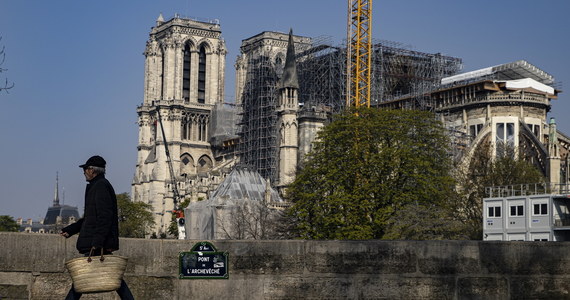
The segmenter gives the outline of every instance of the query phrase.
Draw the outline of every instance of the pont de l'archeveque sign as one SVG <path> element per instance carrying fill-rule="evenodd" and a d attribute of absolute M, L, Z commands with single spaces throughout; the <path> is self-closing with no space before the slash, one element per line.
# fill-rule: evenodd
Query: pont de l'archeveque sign
<path fill-rule="evenodd" d="M 193 246 L 190 252 L 180 252 L 179 257 L 179 265 L 180 269 L 179 276 L 180 279 L 229 279 L 228 264 L 228 258 L 229 254 L 226 252 L 218 252 L 212 244 L 208 242 L 199 242 Z"/>

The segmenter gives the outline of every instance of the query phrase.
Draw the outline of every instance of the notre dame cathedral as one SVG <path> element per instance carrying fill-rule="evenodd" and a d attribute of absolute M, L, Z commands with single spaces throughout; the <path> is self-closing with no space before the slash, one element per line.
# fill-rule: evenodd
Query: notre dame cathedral
<path fill-rule="evenodd" d="M 299 86 L 295 62 L 295 47 L 308 50 L 311 39 L 277 32 L 265 32 L 243 42 L 241 55 L 236 63 L 236 104 L 224 103 L 224 83 L 226 47 L 222 38 L 220 26 L 217 22 L 206 22 L 177 17 L 165 22 L 161 14 L 152 29 L 144 54 L 146 58 L 145 67 L 144 99 L 142 105 L 137 108 L 139 119 L 139 133 L 137 165 L 132 185 L 132 200 L 151 204 L 154 210 L 157 233 L 165 233 L 171 221 L 174 207 L 174 184 L 181 199 L 189 199 L 193 202 L 206 199 L 238 162 L 253 167 L 276 188 L 281 188 L 292 182 L 299 157 L 310 151 L 310 144 L 305 141 L 314 139 L 317 130 L 325 124 L 327 117 L 327 109 L 312 107 L 311 111 L 298 118 L 298 92 Z M 299 134 L 306 138 L 299 144 Z"/>
<path fill-rule="evenodd" d="M 237 164 L 246 165 L 257 171 L 278 192 L 294 180 L 295 172 L 303 158 L 309 151 L 318 131 L 329 121 L 331 116 L 343 109 L 345 96 L 345 49 L 311 38 L 276 32 L 265 31 L 243 41 L 235 65 L 236 70 L 235 103 L 224 103 L 226 48 L 218 21 L 200 21 L 177 16 L 167 21 L 160 15 L 150 33 L 145 52 L 144 100 L 137 108 L 139 129 L 137 164 L 132 185 L 132 200 L 152 204 L 156 222 L 155 233 L 166 233 L 171 220 L 175 197 L 193 202 L 207 199 Z M 429 109 L 438 115 L 452 136 L 456 158 L 468 166 L 475 150 L 488 143 L 497 154 L 505 144 L 521 149 L 554 185 L 568 183 L 570 138 L 558 131 L 554 120 L 546 119 L 553 100 L 558 98 L 553 76 L 523 60 L 460 74 L 462 62 L 457 58 L 403 49 L 385 43 L 374 45 L 372 105 L 376 107 Z"/>

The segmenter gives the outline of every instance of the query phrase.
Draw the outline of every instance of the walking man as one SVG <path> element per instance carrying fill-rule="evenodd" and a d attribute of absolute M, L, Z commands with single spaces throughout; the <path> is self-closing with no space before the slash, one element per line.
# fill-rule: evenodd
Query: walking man
<path fill-rule="evenodd" d="M 103 253 L 108 255 L 119 249 L 118 215 L 116 194 L 111 184 L 105 177 L 105 173 L 106 161 L 100 156 L 93 156 L 88 159 L 86 163 L 78 166 L 83 169 L 85 178 L 88 183 L 85 192 L 84 215 L 77 222 L 62 229 L 60 234 L 67 238 L 79 232 L 76 247 L 80 254 L 89 255 L 92 249 L 94 253 Z M 122 280 L 121 285 L 117 292 L 121 299 L 135 299 L 124 280 Z M 72 286 L 66 298 L 67 300 L 78 299 L 83 295 L 75 291 L 74 287 Z"/>

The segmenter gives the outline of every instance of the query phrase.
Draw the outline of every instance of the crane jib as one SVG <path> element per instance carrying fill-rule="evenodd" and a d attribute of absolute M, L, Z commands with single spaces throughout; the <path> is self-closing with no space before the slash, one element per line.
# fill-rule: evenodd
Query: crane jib
<path fill-rule="evenodd" d="M 179 195 L 179 193 L 177 187 L 176 180 L 173 167 L 171 158 L 165 133 L 159 108 L 157 106 L 157 112 L 162 134 L 167 160 L 167 164 L 168 164 L 170 174 L 172 186 L 174 199 L 173 199 L 175 207 L 178 205 Z"/>

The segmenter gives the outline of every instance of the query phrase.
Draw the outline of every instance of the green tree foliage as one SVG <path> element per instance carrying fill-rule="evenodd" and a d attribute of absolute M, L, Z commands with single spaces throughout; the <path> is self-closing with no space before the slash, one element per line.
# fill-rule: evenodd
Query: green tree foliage
<path fill-rule="evenodd" d="M 361 109 L 340 115 L 320 132 L 313 150 L 308 156 L 295 180 L 287 191 L 287 198 L 294 203 L 289 212 L 296 225 L 297 234 L 302 238 L 311 239 L 374 239 L 427 238 L 431 236 L 428 231 L 435 231 L 436 238 L 452 238 L 459 229 L 450 227 L 456 223 L 438 224 L 438 229 L 428 228 L 437 220 L 448 216 L 449 200 L 453 193 L 454 181 L 450 175 L 451 161 L 447 153 L 449 143 L 442 126 L 431 113 L 412 110 L 393 110 Z M 415 227 L 410 234 L 397 234 L 403 227 L 410 228 Z M 425 215 L 424 210 L 431 210 Z"/>
<path fill-rule="evenodd" d="M 131 201 L 129 196 L 127 193 L 117 194 L 118 213 L 119 219 L 119 236 L 123 237 L 144 238 L 147 233 L 149 233 L 151 228 L 155 224 L 151 209 L 152 209 L 151 205 L 141 202 L 135 202 Z"/>
<path fill-rule="evenodd" d="M 478 147 L 471 158 L 470 163 L 466 168 L 458 168 L 455 175 L 458 183 L 458 196 L 455 203 L 455 209 L 459 212 L 463 222 L 466 226 L 466 233 L 470 239 L 482 239 L 482 208 L 483 198 L 487 197 L 485 189 L 494 186 L 502 186 L 537 183 L 544 183 L 546 179 L 541 172 L 520 153 L 516 155 L 516 149 L 512 147 L 503 146 L 503 151 L 493 159 L 491 143 L 484 143 Z"/>
<path fill-rule="evenodd" d="M 5 215 L 1 215 L 0 218 L 0 231 L 17 232 L 18 232 L 20 227 L 17 223 L 11 216 Z"/>
<path fill-rule="evenodd" d="M 433 205 L 409 204 L 396 212 L 389 222 L 384 239 L 424 240 L 468 239 L 468 237 L 465 231 L 465 226 L 457 217 L 457 213 L 449 207 L 444 207 Z"/>

